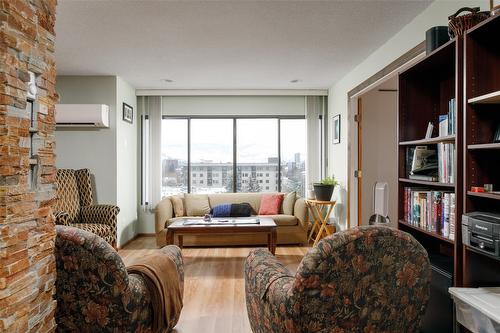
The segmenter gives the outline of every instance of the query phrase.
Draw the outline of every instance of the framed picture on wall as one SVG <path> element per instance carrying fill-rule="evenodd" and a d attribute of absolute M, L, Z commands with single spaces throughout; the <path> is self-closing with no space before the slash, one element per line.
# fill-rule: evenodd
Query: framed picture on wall
<path fill-rule="evenodd" d="M 125 103 L 123 103 L 123 120 L 132 124 L 133 122 L 133 107 Z"/>
<path fill-rule="evenodd" d="M 339 114 L 333 117 L 332 131 L 333 143 L 334 144 L 339 144 L 340 142 L 340 129 L 341 125 L 340 120 L 341 122 L 340 114 Z"/>

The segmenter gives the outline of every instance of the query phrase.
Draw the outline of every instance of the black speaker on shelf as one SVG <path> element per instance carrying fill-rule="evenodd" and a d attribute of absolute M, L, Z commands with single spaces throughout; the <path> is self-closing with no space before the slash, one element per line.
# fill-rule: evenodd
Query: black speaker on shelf
<path fill-rule="evenodd" d="M 435 26 L 437 27 L 433 27 L 426 31 L 426 54 L 428 54 L 450 40 L 448 33 L 448 27 L 446 26 Z"/>

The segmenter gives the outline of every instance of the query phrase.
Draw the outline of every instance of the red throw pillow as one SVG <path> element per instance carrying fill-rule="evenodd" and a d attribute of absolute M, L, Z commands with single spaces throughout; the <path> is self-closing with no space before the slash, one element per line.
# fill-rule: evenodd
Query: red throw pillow
<path fill-rule="evenodd" d="M 280 208 L 285 195 L 281 194 L 263 194 L 261 198 L 260 208 L 258 214 L 261 215 L 275 215 L 279 214 Z"/>

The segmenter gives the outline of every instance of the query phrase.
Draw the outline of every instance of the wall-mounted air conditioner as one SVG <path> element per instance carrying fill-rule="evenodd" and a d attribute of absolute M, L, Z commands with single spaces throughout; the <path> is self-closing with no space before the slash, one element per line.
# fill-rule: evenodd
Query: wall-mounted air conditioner
<path fill-rule="evenodd" d="M 109 106 L 102 104 L 56 104 L 56 127 L 86 127 L 109 128 Z"/>

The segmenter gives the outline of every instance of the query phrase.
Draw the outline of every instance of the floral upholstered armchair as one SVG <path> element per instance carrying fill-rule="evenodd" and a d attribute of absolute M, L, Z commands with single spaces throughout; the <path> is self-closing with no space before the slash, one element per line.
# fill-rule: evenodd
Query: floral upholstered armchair
<path fill-rule="evenodd" d="M 117 216 L 120 210 L 116 205 L 94 205 L 92 193 L 90 173 L 89 169 L 82 169 L 78 170 L 68 169 L 59 169 L 56 176 L 57 186 L 57 201 L 55 207 L 56 224 L 76 227 L 85 230 L 89 231 L 103 238 L 114 247 L 116 247 L 117 231 Z"/>
<path fill-rule="evenodd" d="M 308 333 L 319 332 L 346 333 L 350 332 L 369 333 L 408 333 L 417 332 L 429 298 L 431 269 L 426 251 L 415 239 L 406 233 L 391 228 L 374 226 L 356 228 L 327 237 L 306 254 L 294 275 L 269 252 L 263 249 L 253 250 L 249 255 L 245 265 L 246 299 L 248 314 L 253 333 Z"/>
<path fill-rule="evenodd" d="M 56 294 L 57 306 L 55 316 L 58 332 L 152 332 L 153 319 L 152 291 L 150 285 L 141 274 L 129 274 L 120 256 L 106 241 L 92 233 L 72 227 L 62 226 L 56 226 L 57 235 L 55 245 L 56 269 L 57 273 L 56 282 Z M 173 263 L 178 275 L 178 284 L 175 292 L 183 293 L 184 274 L 183 261 L 180 249 L 176 246 L 168 246 L 155 250 L 158 254 L 167 256 Z M 180 310 L 172 313 L 172 321 L 168 323 L 168 327 L 162 327 L 164 332 L 170 331 L 176 324 L 180 315 Z"/>

